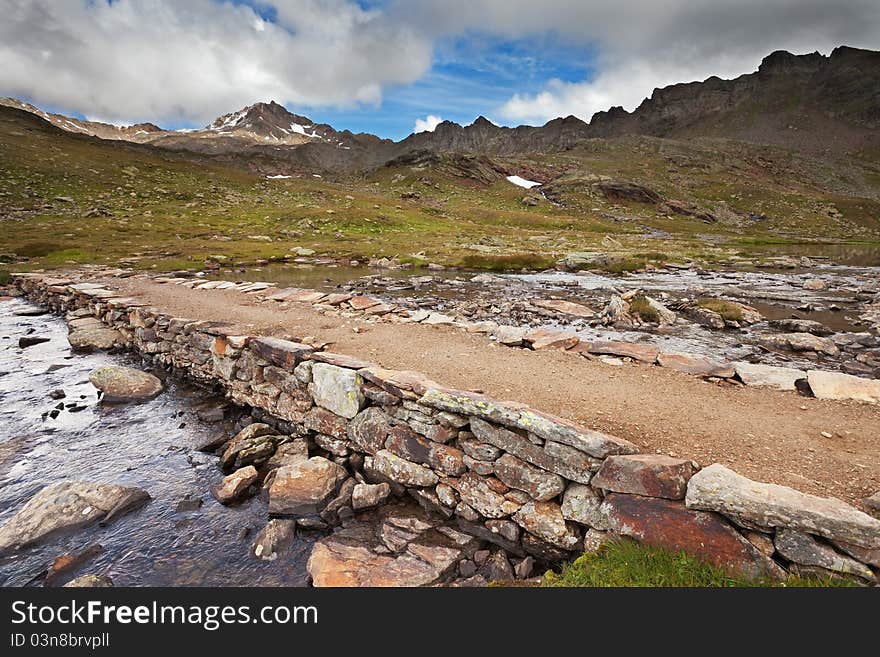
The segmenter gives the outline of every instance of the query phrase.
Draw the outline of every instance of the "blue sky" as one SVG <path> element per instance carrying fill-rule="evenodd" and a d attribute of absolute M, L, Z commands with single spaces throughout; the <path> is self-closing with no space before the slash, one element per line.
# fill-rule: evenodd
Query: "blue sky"
<path fill-rule="evenodd" d="M 359 132 L 368 132 L 397 140 L 405 137 L 412 132 L 416 119 L 431 115 L 467 125 L 482 114 L 499 125 L 515 125 L 519 122 L 506 120 L 499 110 L 510 97 L 518 93 L 532 94 L 540 91 L 549 78 L 578 83 L 591 75 L 592 52 L 586 48 L 563 45 L 551 35 L 539 39 L 503 40 L 484 33 L 473 32 L 438 45 L 430 72 L 413 84 L 386 87 L 381 103 L 375 106 L 364 104 L 347 108 L 319 107 L 288 108 L 300 110 L 314 120 Z"/>

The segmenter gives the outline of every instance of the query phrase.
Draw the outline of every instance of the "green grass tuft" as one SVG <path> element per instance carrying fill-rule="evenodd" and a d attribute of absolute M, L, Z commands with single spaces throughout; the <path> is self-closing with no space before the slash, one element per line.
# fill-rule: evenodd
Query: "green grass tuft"
<path fill-rule="evenodd" d="M 631 314 L 640 317 L 643 321 L 651 323 L 659 323 L 660 317 L 658 312 L 649 302 L 646 297 L 639 295 L 634 297 L 629 301 Z"/>
<path fill-rule="evenodd" d="M 548 571 L 544 576 L 542 585 L 546 587 L 744 587 L 767 586 L 805 587 L 856 586 L 848 580 L 826 577 L 790 577 L 783 583 L 772 581 L 754 581 L 730 575 L 722 569 L 682 552 L 677 553 L 659 548 L 645 546 L 628 540 L 605 545 L 596 553 L 585 553 L 573 562 L 562 567 L 559 572 Z"/>
<path fill-rule="evenodd" d="M 526 269 L 540 270 L 554 267 L 555 261 L 552 257 L 532 254 L 488 255 L 474 255 L 465 255 L 460 262 L 463 267 L 474 269 L 484 269 L 494 271 L 508 271 Z"/>
<path fill-rule="evenodd" d="M 703 298 L 697 299 L 697 305 L 702 308 L 718 313 L 725 321 L 741 321 L 743 316 L 741 307 L 736 304 L 721 299 Z"/>

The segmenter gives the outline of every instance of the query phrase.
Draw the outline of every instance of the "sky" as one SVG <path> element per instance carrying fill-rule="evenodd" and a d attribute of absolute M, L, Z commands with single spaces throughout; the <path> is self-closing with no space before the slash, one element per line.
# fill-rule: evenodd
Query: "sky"
<path fill-rule="evenodd" d="M 715 76 L 730 78 L 756 70 L 762 58 L 774 50 L 829 53 L 839 44 L 880 50 L 880 2 L 873 0 L 528 0 L 0 0 L 0 94 L 26 100 L 50 111 L 121 124 L 149 121 L 170 129 L 204 127 L 216 117 L 256 102 L 273 100 L 318 122 L 399 140 L 414 131 L 431 130 L 443 119 L 468 124 L 481 114 L 498 125 L 540 125 L 559 116 L 574 115 L 588 121 L 595 112 L 619 105 L 631 111 L 655 88 Z"/>

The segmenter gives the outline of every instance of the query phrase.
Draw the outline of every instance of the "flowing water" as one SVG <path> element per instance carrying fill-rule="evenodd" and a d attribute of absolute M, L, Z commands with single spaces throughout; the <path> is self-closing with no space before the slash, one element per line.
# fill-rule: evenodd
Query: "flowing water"
<path fill-rule="evenodd" d="M 0 524 L 7 519 L 45 485 L 68 480 L 129 485 L 145 489 L 153 498 L 147 505 L 114 521 L 107 527 L 94 526 L 0 558 L 0 585 L 22 586 L 35 582 L 55 557 L 98 542 L 104 550 L 72 574 L 91 573 L 109 575 L 116 586 L 215 586 L 268 586 L 305 585 L 307 578 L 305 564 L 312 542 L 299 537 L 288 556 L 271 562 L 257 560 L 250 552 L 251 541 L 267 520 L 265 502 L 255 497 L 237 506 L 225 507 L 216 502 L 208 491 L 221 477 L 215 456 L 198 452 L 195 447 L 220 432 L 232 433 L 231 421 L 209 424 L 198 420 L 198 411 L 223 403 L 202 390 L 176 380 L 166 380 L 166 390 L 155 399 L 141 404 L 109 405 L 99 403 L 96 390 L 88 381 L 89 371 L 108 363 L 138 365 L 130 357 L 98 353 L 72 355 L 64 322 L 50 315 L 26 317 L 15 314 L 34 306 L 17 300 L 0 302 Z M 28 334 L 51 338 L 48 342 L 20 350 L 17 339 Z M 200 508 L 178 511 L 178 504 L 187 498 L 201 500 Z M 50 399 L 50 393 L 61 388 L 66 396 L 60 400 Z"/>

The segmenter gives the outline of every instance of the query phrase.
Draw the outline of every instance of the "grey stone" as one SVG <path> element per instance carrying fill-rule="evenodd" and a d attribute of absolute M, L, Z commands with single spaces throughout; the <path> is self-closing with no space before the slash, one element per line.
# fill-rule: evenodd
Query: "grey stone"
<path fill-rule="evenodd" d="M 532 498 L 538 501 L 547 501 L 559 495 L 565 488 L 565 482 L 560 476 L 532 466 L 509 454 L 505 454 L 493 463 L 495 475 L 508 486 L 527 492 Z"/>
<path fill-rule="evenodd" d="M 315 362 L 312 368 L 313 387 L 312 392 L 316 404 L 342 417 L 350 419 L 355 417 L 364 405 L 365 397 L 361 389 L 362 379 L 356 371 L 330 364 Z"/>
<path fill-rule="evenodd" d="M 269 513 L 273 515 L 292 516 L 305 516 L 314 515 L 321 512 L 334 495 L 338 486 L 347 476 L 345 470 L 338 465 L 321 457 L 313 457 L 308 460 L 280 467 L 276 471 L 269 490 Z"/>
<path fill-rule="evenodd" d="M 393 481 L 406 486 L 417 486 L 421 487 L 432 486 L 438 482 L 439 478 L 433 471 L 421 465 L 403 459 L 389 451 L 384 449 L 377 451 L 372 460 L 373 468 L 384 476 Z"/>
<path fill-rule="evenodd" d="M 871 581 L 875 579 L 871 569 L 859 562 L 838 552 L 828 545 L 824 545 L 808 534 L 792 530 L 778 529 L 775 536 L 774 544 L 777 550 L 784 558 L 801 566 L 819 568 L 839 574 L 856 576 L 867 581 Z"/>
<path fill-rule="evenodd" d="M 0 528 L 0 553 L 43 542 L 58 534 L 73 531 L 98 522 L 104 524 L 116 517 L 141 506 L 150 500 L 149 493 L 140 489 L 116 485 L 79 482 L 60 482 L 45 487 L 33 497 Z"/>
<path fill-rule="evenodd" d="M 835 498 L 823 498 L 807 494 L 779 485 L 752 481 L 719 464 L 713 464 L 694 475 L 689 482 L 686 498 L 687 508 L 715 511 L 732 519 L 740 525 L 754 529 L 786 528 L 800 530 L 832 540 L 850 543 L 866 548 L 880 548 L 880 521 Z"/>
<path fill-rule="evenodd" d="M 491 486 L 488 479 L 472 473 L 467 473 L 458 479 L 449 478 L 444 482 L 457 490 L 462 501 L 487 518 L 502 518 L 510 515 L 519 509 L 521 505 L 506 498 Z"/>
<path fill-rule="evenodd" d="M 737 375 L 744 384 L 754 387 L 770 387 L 782 390 L 796 390 L 795 382 L 807 376 L 805 371 L 791 368 L 741 362 L 734 362 L 733 365 Z"/>
<path fill-rule="evenodd" d="M 808 383 L 814 395 L 820 399 L 851 399 L 873 403 L 880 403 L 880 379 L 867 379 L 847 374 L 836 372 L 809 370 L 807 374 Z"/>
<path fill-rule="evenodd" d="M 391 430 L 391 418 L 379 408 L 369 407 L 357 414 L 347 427 L 347 435 L 349 440 L 360 449 L 368 453 L 373 454 L 380 450 L 384 449 L 385 442 Z"/>
<path fill-rule="evenodd" d="M 295 536 L 296 520 L 288 518 L 275 518 L 268 521 L 266 525 L 258 534 L 253 545 L 253 552 L 256 557 L 263 560 L 270 561 L 277 559 L 279 555 L 288 549 L 292 544 Z"/>
<path fill-rule="evenodd" d="M 358 510 L 377 506 L 385 501 L 390 495 L 390 486 L 386 483 L 380 483 L 378 484 L 359 484 L 355 485 L 352 495 L 352 509 Z"/>
<path fill-rule="evenodd" d="M 561 507 L 553 502 L 531 502 L 522 506 L 511 518 L 528 532 L 563 550 L 573 550 L 580 541 L 580 535 L 575 526 L 567 523 L 561 512 Z"/>
<path fill-rule="evenodd" d="M 605 532 L 610 529 L 608 517 L 602 510 L 602 496 L 590 486 L 572 482 L 565 490 L 561 507 L 561 513 L 564 518 Z"/>

